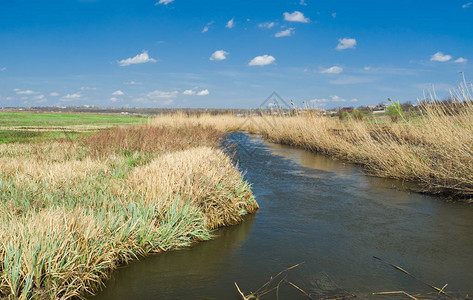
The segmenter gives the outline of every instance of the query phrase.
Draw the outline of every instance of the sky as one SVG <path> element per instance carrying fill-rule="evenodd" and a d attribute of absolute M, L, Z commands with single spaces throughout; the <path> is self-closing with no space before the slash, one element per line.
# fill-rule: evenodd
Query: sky
<path fill-rule="evenodd" d="M 447 97 L 449 89 L 455 88 L 465 74 L 467 82 L 473 81 L 473 26 L 473 3 L 468 0 L 433 1 L 399 0 L 312 0 L 260 1 L 230 0 L 226 1 L 154 0 L 66 0 L 56 1 L 0 0 L 0 106 L 71 106 L 92 105 L 104 107 L 225 108 L 257 108 L 273 92 L 277 92 L 284 100 L 319 108 L 346 106 L 376 105 L 390 98 L 401 102 L 410 101 L 414 103 L 433 87 L 439 98 Z"/>

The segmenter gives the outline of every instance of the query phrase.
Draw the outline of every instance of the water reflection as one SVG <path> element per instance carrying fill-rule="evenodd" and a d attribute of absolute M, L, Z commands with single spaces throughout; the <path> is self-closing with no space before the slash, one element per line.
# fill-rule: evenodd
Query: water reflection
<path fill-rule="evenodd" d="M 222 269 L 222 264 L 230 265 L 239 263 L 235 261 L 225 261 L 232 252 L 238 250 L 248 237 L 254 224 L 254 216 L 248 216 L 241 225 L 223 228 L 214 233 L 218 236 L 214 240 L 198 244 L 191 248 L 154 255 L 128 265 L 115 272 L 112 278 L 107 283 L 107 288 L 94 299 L 143 299 L 158 298 L 171 299 L 182 298 L 195 299 L 199 298 L 200 287 L 213 285 L 226 269 Z M 207 296 L 199 299 L 212 299 Z"/>

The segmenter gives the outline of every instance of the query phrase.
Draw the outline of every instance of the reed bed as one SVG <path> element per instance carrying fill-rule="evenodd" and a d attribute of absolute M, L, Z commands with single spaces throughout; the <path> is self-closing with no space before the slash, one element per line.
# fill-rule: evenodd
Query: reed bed
<path fill-rule="evenodd" d="M 214 228 L 240 223 L 244 214 L 255 212 L 258 207 L 248 184 L 226 155 L 218 147 L 216 130 L 199 126 L 168 129 L 157 126 L 144 126 L 124 129 L 113 129 L 77 140 L 0 145 L 0 243 L 0 299 L 58 299 L 81 298 L 100 290 L 110 273 L 119 265 L 148 254 L 189 246 L 194 242 L 211 239 Z"/>
<path fill-rule="evenodd" d="M 259 116 L 254 115 L 239 117 L 233 115 L 219 116 L 203 115 L 197 116 L 175 115 L 161 116 L 150 121 L 151 124 L 176 124 L 177 120 L 182 123 L 203 126 L 215 126 L 221 132 L 244 131 L 258 134 L 272 142 L 291 145 L 327 155 L 339 159 L 362 165 L 369 174 L 419 183 L 419 190 L 426 193 L 443 194 L 469 201 L 473 194 L 473 103 L 465 98 L 445 105 L 434 100 L 420 104 L 417 111 L 409 116 L 401 114 L 398 121 L 391 121 L 388 117 L 380 118 L 373 117 L 367 120 L 345 119 L 324 116 L 315 111 L 307 110 L 300 110 L 291 115 L 274 114 Z M 467 97 L 464 91 L 461 95 Z"/>

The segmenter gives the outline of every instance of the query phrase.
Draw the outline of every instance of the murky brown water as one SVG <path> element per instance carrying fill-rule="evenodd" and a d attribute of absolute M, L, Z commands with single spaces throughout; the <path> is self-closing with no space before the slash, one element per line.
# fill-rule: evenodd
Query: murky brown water
<path fill-rule="evenodd" d="M 246 177 L 253 185 L 253 190 L 261 208 L 256 216 L 248 218 L 244 224 L 220 230 L 215 240 L 199 244 L 192 248 L 152 256 L 133 263 L 116 271 L 104 291 L 94 299 L 240 299 L 234 285 L 235 280 L 245 292 L 253 291 L 285 267 L 304 261 L 306 264 L 290 273 L 288 278 L 307 291 L 316 295 L 327 295 L 345 290 L 356 294 L 361 298 L 368 298 L 372 292 L 401 290 L 413 292 L 425 292 L 430 290 L 411 278 L 371 258 L 377 256 L 403 267 L 420 278 L 441 287 L 448 283 L 447 290 L 473 295 L 473 205 L 447 202 L 443 199 L 399 190 L 403 186 L 401 182 L 366 176 L 356 167 L 302 150 L 263 142 L 259 139 L 238 133 L 232 136 L 241 146 L 236 157 L 239 161 L 240 168 L 247 171 Z M 279 299 L 305 299 L 292 289 L 283 287 Z M 266 299 L 276 299 L 274 295 Z"/>

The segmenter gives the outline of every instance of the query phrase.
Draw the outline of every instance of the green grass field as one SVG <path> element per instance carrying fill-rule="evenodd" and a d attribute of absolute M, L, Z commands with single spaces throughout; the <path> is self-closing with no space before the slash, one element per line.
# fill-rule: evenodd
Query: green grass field
<path fill-rule="evenodd" d="M 28 112 L 0 112 L 0 143 L 28 142 L 42 140 L 52 140 L 64 138 L 73 139 L 80 135 L 86 134 L 89 132 L 115 126 L 137 124 L 146 122 L 147 118 L 126 115 L 102 114 L 40 113 Z"/>
<path fill-rule="evenodd" d="M 53 113 L 12 112 L 0 112 L 0 127 L 57 127 L 82 126 L 91 125 L 95 126 L 99 125 L 112 126 L 141 123 L 146 122 L 147 118 L 146 118 L 125 115 L 89 114 Z"/>

